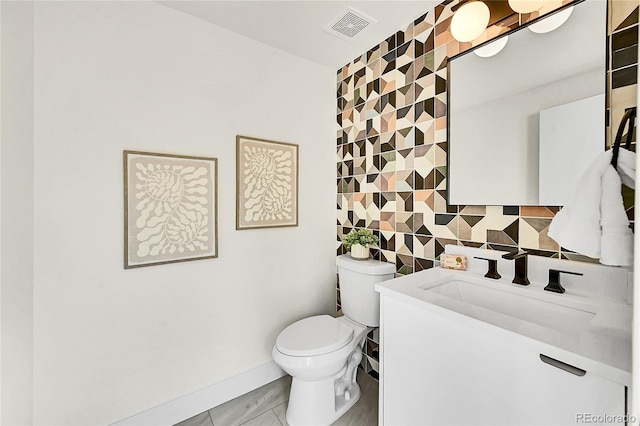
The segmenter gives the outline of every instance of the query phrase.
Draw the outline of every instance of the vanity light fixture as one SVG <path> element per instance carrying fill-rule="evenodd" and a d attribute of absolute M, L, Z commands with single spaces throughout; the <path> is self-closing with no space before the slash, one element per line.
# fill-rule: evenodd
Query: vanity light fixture
<path fill-rule="evenodd" d="M 490 17 L 490 11 L 488 6 L 482 1 L 474 0 L 463 4 L 454 14 L 451 23 L 451 33 L 455 39 L 461 42 L 469 42 L 481 35 L 488 25 Z"/>
<path fill-rule="evenodd" d="M 481 47 L 474 50 L 473 51 L 477 56 L 485 58 L 493 56 L 500 52 L 506 45 L 510 36 L 506 35 L 486 45 Z"/>
<path fill-rule="evenodd" d="M 535 33 L 541 34 L 550 32 L 558 28 L 562 25 L 568 20 L 571 15 L 573 10 L 573 6 L 570 7 L 559 12 L 551 15 L 543 19 L 528 26 L 529 30 Z"/>
<path fill-rule="evenodd" d="M 515 12 L 523 14 L 526 13 L 530 13 L 538 10 L 542 8 L 545 4 L 545 0 L 508 0 L 509 5 Z"/>

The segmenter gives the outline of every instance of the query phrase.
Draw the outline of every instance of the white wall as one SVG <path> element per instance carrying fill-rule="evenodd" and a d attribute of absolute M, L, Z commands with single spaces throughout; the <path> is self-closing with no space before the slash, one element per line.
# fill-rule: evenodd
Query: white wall
<path fill-rule="evenodd" d="M 113 422 L 268 362 L 276 336 L 286 324 L 310 314 L 333 312 L 335 296 L 335 146 L 335 70 L 324 68 L 152 2 L 40 2 L 35 5 L 35 141 L 34 145 L 35 215 L 34 330 L 34 422 L 41 424 L 102 424 Z M 219 161 L 219 259 L 123 270 L 123 212 L 122 151 L 126 149 L 216 157 Z M 235 231 L 235 136 L 239 134 L 300 144 L 299 226 L 294 228 Z"/>
<path fill-rule="evenodd" d="M 633 302 L 634 308 L 633 312 L 632 347 L 632 383 L 630 389 L 629 402 L 630 400 L 629 414 L 636 418 L 628 423 L 631 425 L 636 426 L 640 425 L 640 361 L 640 343 L 640 313 L 637 307 L 640 306 L 640 275 L 637 271 L 637 265 L 640 265 L 640 232 L 634 232 L 634 249 Z M 640 209 L 634 209 L 634 219 L 635 223 L 639 223 L 640 219 Z M 636 168 L 636 182 L 640 182 L 640 168 Z M 634 206 L 639 204 L 640 200 L 636 191 L 634 202 Z M 637 87 L 637 99 L 640 99 L 640 84 Z M 638 70 L 638 81 L 640 81 L 640 70 Z M 638 47 L 638 53 L 640 56 L 640 44 Z"/>
<path fill-rule="evenodd" d="M 0 407 L 0 425 L 32 424 L 33 359 L 32 355 L 33 343 L 32 333 L 33 323 L 33 165 L 33 56 L 34 49 L 33 30 L 33 7 L 31 3 L 9 2 L 3 1 L 0 5 L 2 16 L 0 23 L 1 33 L 1 99 L 0 166 L 0 248 L 2 255 L 0 259 L 0 334 L 2 338 L 0 354 L 0 386 L 1 390 Z"/>

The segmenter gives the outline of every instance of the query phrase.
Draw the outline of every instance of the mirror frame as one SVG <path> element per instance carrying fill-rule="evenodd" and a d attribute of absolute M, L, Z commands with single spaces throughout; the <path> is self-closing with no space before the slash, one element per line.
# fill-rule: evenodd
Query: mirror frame
<path fill-rule="evenodd" d="M 460 52 L 453 56 L 447 59 L 447 76 L 446 83 L 447 99 L 446 109 L 447 125 L 446 129 L 447 157 L 446 166 L 447 170 L 446 177 L 446 198 L 447 206 L 458 206 L 467 204 L 451 204 L 451 192 L 449 175 L 450 171 L 451 152 L 450 147 L 450 119 L 451 108 L 450 104 L 451 88 L 451 71 L 450 62 L 453 60 L 468 54 L 472 54 L 474 50 L 485 46 L 499 39 L 513 34 L 552 15 L 585 2 L 587 0 L 575 0 L 557 8 L 526 23 L 509 30 L 468 49 Z M 605 133 L 603 141 L 603 150 L 607 150 L 607 128 L 610 126 L 607 106 L 610 101 L 610 88 L 607 80 L 608 64 L 610 57 L 606 42 L 605 43 L 605 71 L 604 75 L 605 91 L 605 107 L 603 112 L 605 113 Z M 605 7 L 605 35 L 608 34 L 609 6 Z M 502 18 L 499 22 L 506 19 L 510 16 L 519 14 L 515 12 Z M 511 206 L 511 204 L 504 204 L 501 206 Z M 479 204 L 468 204 L 471 205 L 481 205 Z M 552 207 L 560 207 L 558 206 L 549 206 Z"/>

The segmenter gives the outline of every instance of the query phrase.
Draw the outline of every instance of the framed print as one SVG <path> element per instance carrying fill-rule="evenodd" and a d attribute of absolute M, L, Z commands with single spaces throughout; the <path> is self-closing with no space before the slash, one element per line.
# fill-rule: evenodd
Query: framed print
<path fill-rule="evenodd" d="M 134 151 L 123 151 L 124 169 L 124 265 L 125 269 L 171 263 L 213 258 L 218 257 L 217 236 L 217 158 L 211 158 Z"/>
<path fill-rule="evenodd" d="M 298 144 L 278 142 L 242 136 L 236 136 L 236 230 L 275 227 L 298 226 Z"/>

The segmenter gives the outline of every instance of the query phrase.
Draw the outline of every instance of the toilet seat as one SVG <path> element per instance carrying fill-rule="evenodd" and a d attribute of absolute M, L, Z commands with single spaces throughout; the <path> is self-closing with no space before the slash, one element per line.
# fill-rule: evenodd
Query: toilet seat
<path fill-rule="evenodd" d="M 324 354 L 338 350 L 348 344 L 353 338 L 354 330 L 343 322 L 328 315 L 320 315 L 303 319 L 290 325 L 281 332 L 276 341 L 276 348 L 284 354 L 292 356 L 311 356 Z"/>

